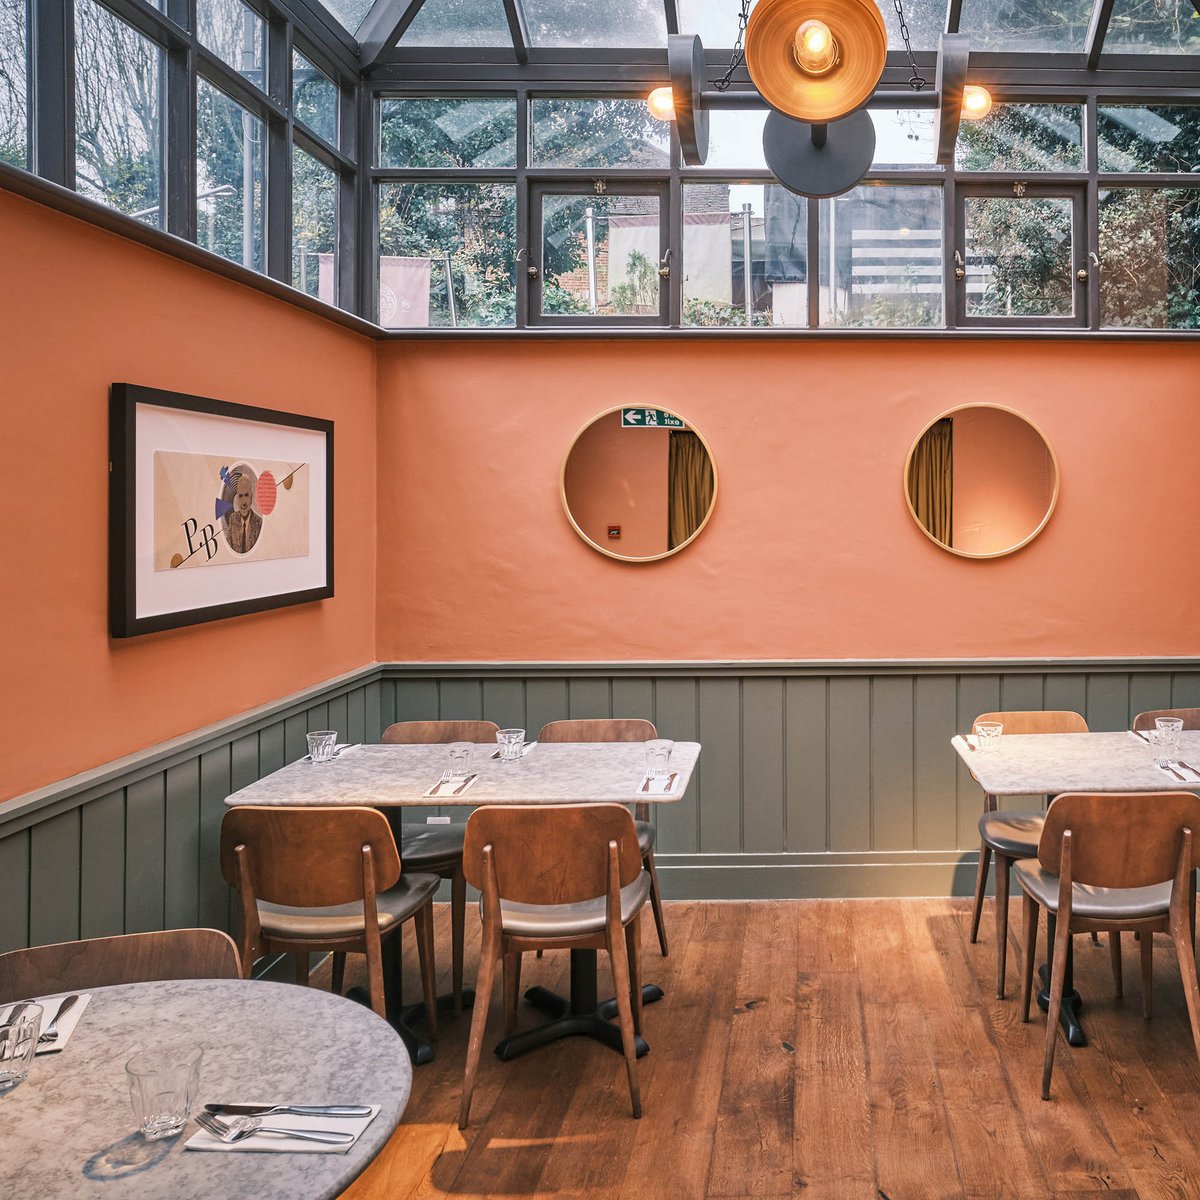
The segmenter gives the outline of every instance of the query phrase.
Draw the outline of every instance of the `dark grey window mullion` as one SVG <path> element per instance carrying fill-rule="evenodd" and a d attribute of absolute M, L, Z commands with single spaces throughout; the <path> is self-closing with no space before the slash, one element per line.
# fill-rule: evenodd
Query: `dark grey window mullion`
<path fill-rule="evenodd" d="M 33 61 L 34 65 L 32 94 L 33 126 L 33 168 L 38 175 L 68 188 L 75 188 L 75 99 L 74 0 L 36 0 L 32 7 Z"/>
<path fill-rule="evenodd" d="M 809 198 L 806 203 L 806 275 L 807 285 L 806 296 L 808 328 L 820 328 L 820 200 Z"/>
<path fill-rule="evenodd" d="M 265 121 L 272 119 L 287 120 L 287 106 L 276 102 L 264 92 L 249 82 L 239 73 L 198 42 L 196 48 L 198 70 L 201 75 L 242 107 Z"/>
<path fill-rule="evenodd" d="M 110 11 L 126 23 L 153 40 L 170 45 L 174 45 L 181 40 L 180 31 L 174 26 L 180 22 L 172 23 L 155 7 L 144 0 L 99 0 L 102 6 Z M 39 3 L 45 4 L 48 0 L 38 0 Z"/>
<path fill-rule="evenodd" d="M 515 194 L 515 219 L 514 242 L 516 246 L 515 277 L 515 327 L 524 328 L 530 324 L 531 300 L 534 282 L 529 273 L 530 266 L 534 264 L 534 232 L 531 225 L 531 208 L 529 191 L 528 168 L 531 128 L 529 98 L 525 90 L 518 90 L 516 97 L 516 144 L 517 166 Z"/>
<path fill-rule="evenodd" d="M 291 126 L 293 141 L 313 157 L 335 171 L 354 171 L 355 163 L 350 157 L 337 150 L 303 124 L 293 119 Z"/>
<path fill-rule="evenodd" d="M 954 271 L 955 265 L 954 256 L 959 240 L 959 226 L 955 176 L 952 171 L 944 181 L 942 202 L 943 220 L 943 323 L 948 330 L 958 327 L 960 316 L 960 297 L 965 304 L 965 286 L 960 290 Z"/>
<path fill-rule="evenodd" d="M 685 266 L 683 259 L 683 238 L 684 226 L 682 182 L 678 171 L 673 170 L 669 181 L 665 219 L 668 238 L 668 259 L 669 275 L 666 281 L 667 300 L 666 321 L 669 326 L 677 328 L 683 325 L 683 285 Z M 673 141 L 676 136 L 672 130 Z"/>
<path fill-rule="evenodd" d="M 1084 139 L 1088 178 L 1084 202 L 1083 224 L 1085 233 L 1082 260 L 1078 265 L 1088 272 L 1086 295 L 1088 318 L 1087 327 L 1094 330 L 1100 329 L 1100 279 L 1102 268 L 1099 264 L 1099 196 L 1098 173 L 1098 102 L 1093 95 L 1086 102 L 1084 112 Z"/>
<path fill-rule="evenodd" d="M 358 132 L 359 98 L 361 87 L 339 87 L 338 139 L 340 147 L 355 165 L 339 171 L 338 194 L 338 236 L 339 268 L 337 274 L 337 305 L 348 311 L 365 315 L 359 295 L 359 281 L 365 277 L 360 267 L 358 248 L 361 241 L 368 241 L 366 224 L 360 224 L 359 197 L 359 180 L 367 175 L 367 164 L 364 157 L 368 143 L 361 143 Z"/>
<path fill-rule="evenodd" d="M 292 119 L 290 114 L 291 34 L 289 24 L 280 18 L 269 22 L 266 29 L 267 81 L 271 99 L 284 110 L 285 116 L 269 118 L 266 126 L 265 168 L 266 194 L 264 207 L 267 275 L 285 282 L 291 283 L 292 200 Z"/>
<path fill-rule="evenodd" d="M 166 86 L 161 94 L 165 97 L 166 112 L 163 124 L 165 133 L 164 180 L 167 231 L 191 241 L 196 239 L 196 155 L 195 56 L 191 46 L 168 50 L 165 68 Z"/>
<path fill-rule="evenodd" d="M 359 166 L 356 178 L 356 208 L 357 233 L 355 258 L 357 277 L 353 310 L 366 319 L 378 322 L 378 190 L 371 170 L 376 160 L 377 128 L 376 104 L 371 90 L 365 83 L 358 86 L 356 107 L 357 125 L 356 147 Z"/>

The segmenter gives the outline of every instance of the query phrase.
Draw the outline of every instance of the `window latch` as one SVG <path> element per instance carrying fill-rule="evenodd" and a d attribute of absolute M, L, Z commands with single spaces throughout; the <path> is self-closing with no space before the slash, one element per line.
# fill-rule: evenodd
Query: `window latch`
<path fill-rule="evenodd" d="M 669 261 L 671 253 L 670 247 L 665 252 L 658 269 L 659 276 L 667 280 L 670 276 L 670 268 Z"/>
<path fill-rule="evenodd" d="M 955 279 L 960 281 L 965 278 L 965 264 L 959 251 L 955 249 L 954 254 L 955 269 L 954 271 Z"/>
<path fill-rule="evenodd" d="M 536 279 L 539 274 L 538 268 L 535 264 L 529 263 L 526 268 L 526 275 L 531 280 Z M 528 247 L 521 247 L 515 257 L 515 261 L 518 265 L 523 257 L 528 257 Z"/>

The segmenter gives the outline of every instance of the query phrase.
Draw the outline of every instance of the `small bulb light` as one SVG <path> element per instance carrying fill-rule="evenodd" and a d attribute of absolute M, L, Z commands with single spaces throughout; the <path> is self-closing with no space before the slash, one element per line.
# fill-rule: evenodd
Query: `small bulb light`
<path fill-rule="evenodd" d="M 675 120 L 675 114 L 672 88 L 668 86 L 663 86 L 654 89 L 647 98 L 646 102 L 650 115 L 657 120 L 666 122 Z"/>
<path fill-rule="evenodd" d="M 968 85 L 963 88 L 961 115 L 963 119 L 972 120 L 981 120 L 989 114 L 993 106 L 993 102 L 990 92 L 984 87 L 977 85 Z"/>
<path fill-rule="evenodd" d="M 801 23 L 795 32 L 793 52 L 797 63 L 806 74 L 817 76 L 826 74 L 837 64 L 839 56 L 838 45 L 828 25 L 817 19 L 810 19 Z"/>

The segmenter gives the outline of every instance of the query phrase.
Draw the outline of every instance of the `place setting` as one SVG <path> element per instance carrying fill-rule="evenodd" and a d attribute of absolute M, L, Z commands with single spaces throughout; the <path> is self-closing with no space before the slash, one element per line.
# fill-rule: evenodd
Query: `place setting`
<path fill-rule="evenodd" d="M 309 752 L 298 761 L 317 765 L 330 762 L 358 748 L 359 744 L 337 742 L 337 731 L 329 730 L 311 732 L 306 735 Z"/>
<path fill-rule="evenodd" d="M 472 742 L 457 742 L 449 744 L 447 765 L 440 779 L 422 794 L 427 798 L 459 797 L 477 782 L 478 774 L 470 771 L 471 759 L 475 748 Z"/>
<path fill-rule="evenodd" d="M 665 739 L 658 739 L 646 742 L 646 770 L 637 788 L 638 795 L 675 795 L 679 778 L 679 772 L 670 770 L 670 762 L 675 742 Z"/>

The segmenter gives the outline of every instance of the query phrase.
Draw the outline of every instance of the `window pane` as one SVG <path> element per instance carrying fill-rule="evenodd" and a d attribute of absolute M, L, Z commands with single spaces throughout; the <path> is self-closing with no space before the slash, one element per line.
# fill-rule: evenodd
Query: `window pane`
<path fill-rule="evenodd" d="M 264 235 L 265 185 L 263 169 L 263 122 L 202 79 L 197 87 L 197 244 L 255 270 L 264 271 Z"/>
<path fill-rule="evenodd" d="M 667 167 L 670 159 L 670 126 L 652 117 L 642 99 L 556 98 L 532 100 L 531 164 L 543 166 L 576 167 L 592 166 Z"/>
<path fill-rule="evenodd" d="M 76 185 L 78 192 L 159 227 L 163 225 L 161 208 L 161 126 L 160 83 L 165 57 L 162 49 L 91 0 L 78 0 L 76 7 Z"/>
<path fill-rule="evenodd" d="M 297 51 L 293 51 L 292 62 L 292 105 L 294 118 L 331 144 L 338 145 L 339 88 L 304 56 Z"/>
<path fill-rule="evenodd" d="M 532 44 L 538 47 L 666 47 L 665 9 L 661 0 L 607 0 L 600 4 L 579 0 L 524 0 Z"/>
<path fill-rule="evenodd" d="M 874 168 L 881 169 L 917 165 L 934 167 L 936 158 L 936 113 L 932 111 L 879 109 L 872 109 L 870 115 L 876 132 L 876 145 L 873 162 Z"/>
<path fill-rule="evenodd" d="M 427 46 L 465 47 L 474 46 L 511 46 L 511 36 L 501 0 L 427 0 L 399 41 L 400 47 Z"/>
<path fill-rule="evenodd" d="M 1100 107 L 1098 124 L 1099 166 L 1101 170 L 1127 173 L 1145 171 L 1192 172 L 1200 168 L 1200 106 L 1145 106 L 1121 105 Z"/>
<path fill-rule="evenodd" d="M 735 43 L 738 31 L 739 6 L 736 0 L 678 0 L 681 32 L 700 35 L 706 49 L 731 49 Z M 913 48 L 919 50 L 936 50 L 939 36 L 944 26 L 946 7 L 944 0 L 904 0 L 904 10 Z M 903 42 L 893 0 L 876 0 L 887 30 L 889 50 L 903 50 Z"/>
<path fill-rule="evenodd" d="M 1116 0 L 1104 44 L 1104 52 L 1147 53 L 1175 52 L 1181 50 L 1193 53 L 1200 52 L 1200 19 L 1189 0 Z"/>
<path fill-rule="evenodd" d="M 942 190 L 935 186 L 919 187 L 864 185 L 833 199 L 820 201 L 820 322 L 827 326 L 888 327 L 929 327 L 943 324 L 942 291 Z"/>
<path fill-rule="evenodd" d="M 958 169 L 968 171 L 1048 171 L 1081 170 L 1083 166 L 1081 107 L 1077 105 L 1048 105 L 1004 104 L 995 106 L 987 117 L 978 121 L 961 121 L 954 160 Z"/>
<path fill-rule="evenodd" d="M 197 35 L 201 43 L 257 87 L 265 89 L 264 21 L 256 13 L 238 0 L 202 0 L 197 5 Z"/>
<path fill-rule="evenodd" d="M 1092 0 L 963 0 L 959 30 L 969 35 L 971 51 L 1052 52 L 1083 52 L 1092 8 Z"/>
<path fill-rule="evenodd" d="M 292 278 L 293 286 L 330 304 L 337 304 L 338 178 L 337 173 L 294 145 L 292 157 Z"/>
<path fill-rule="evenodd" d="M 516 103 L 514 97 L 481 99 L 382 99 L 379 108 L 380 134 L 380 165 L 389 168 L 511 168 L 516 166 Z"/>
<path fill-rule="evenodd" d="M 355 33 L 372 4 L 372 0 L 321 0 L 322 4 L 330 11 L 349 32 Z"/>
<path fill-rule="evenodd" d="M 469 326 L 512 326 L 515 321 L 515 186 L 499 184 L 386 184 L 379 187 L 380 324 L 386 328 Z"/>
<path fill-rule="evenodd" d="M 683 323 L 688 326 L 805 326 L 807 322 L 807 201 L 777 185 L 706 183 L 683 187 Z M 749 273 L 751 306 L 748 320 L 746 305 L 746 260 L 751 264 Z"/>
<path fill-rule="evenodd" d="M 966 309 L 967 317 L 1070 317 L 1074 312 L 1072 228 L 1073 201 L 1064 197 L 978 197 L 965 199 Z"/>
<path fill-rule="evenodd" d="M 658 316 L 662 281 L 658 273 L 661 252 L 659 196 L 655 195 L 607 196 L 548 194 L 543 197 L 542 222 L 542 312 L 548 315 Z"/>
<path fill-rule="evenodd" d="M 1101 323 L 1107 326 L 1186 329 L 1200 328 L 1200 192 L 1188 189 L 1125 188 L 1101 191 L 1099 200 Z"/>
<path fill-rule="evenodd" d="M 23 168 L 28 164 L 27 52 L 28 38 L 26 0 L 0 0 L 0 161 Z"/>

